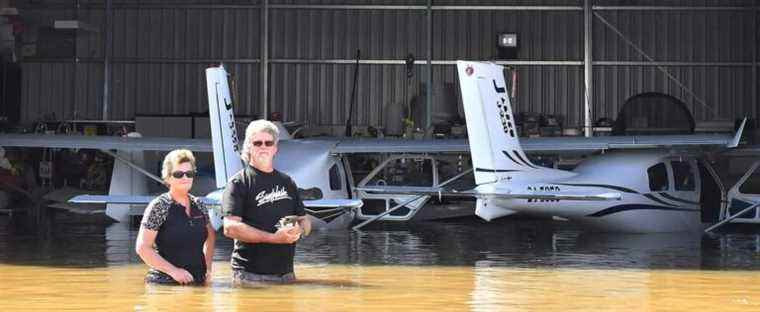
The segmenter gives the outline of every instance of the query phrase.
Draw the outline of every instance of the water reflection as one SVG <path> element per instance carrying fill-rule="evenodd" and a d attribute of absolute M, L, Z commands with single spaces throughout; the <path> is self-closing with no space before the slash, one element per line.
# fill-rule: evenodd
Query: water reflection
<path fill-rule="evenodd" d="M 386 311 L 391 309 L 472 311 L 519 310 L 653 310 L 663 306 L 699 310 L 712 307 L 725 311 L 760 308 L 760 233 L 740 233 L 711 236 L 674 234 L 634 235 L 586 233 L 566 223 L 527 220 L 486 223 L 473 219 L 444 222 L 418 223 L 407 226 L 384 225 L 372 227 L 361 233 L 346 231 L 316 232 L 297 245 L 296 270 L 300 282 L 289 285 L 268 285 L 253 289 L 233 288 L 230 282 L 229 258 L 232 247 L 230 240 L 219 239 L 215 256 L 215 271 L 208 287 L 177 287 L 144 285 L 142 279 L 147 269 L 134 252 L 136 229 L 125 224 L 114 224 L 100 230 L 71 229 L 57 232 L 52 239 L 44 241 L 22 236 L 0 235 L 0 306 L 3 310 L 42 309 L 154 310 L 158 309 L 239 310 L 304 310 Z M 68 302 L 62 307 L 62 297 Z"/>
<path fill-rule="evenodd" d="M 299 245 L 298 262 L 378 265 L 382 264 L 476 266 L 486 263 L 490 266 L 523 267 L 553 267 L 606 269 L 625 268 L 672 269 L 758 269 L 760 265 L 756 260 L 760 249 L 760 234 L 727 234 L 716 236 L 704 236 L 698 233 L 622 234 L 584 232 L 567 224 L 543 221 L 505 221 L 498 224 L 482 223 L 476 220 L 465 220 L 456 222 L 419 223 L 408 226 L 384 226 L 360 233 L 330 232 L 318 234 Z"/>
<path fill-rule="evenodd" d="M 760 269 L 760 233 L 739 233 L 705 236 L 698 234 L 671 233 L 659 234 L 617 234 L 584 232 L 565 223 L 527 220 L 486 223 L 473 219 L 464 219 L 459 221 L 417 223 L 403 226 L 393 225 L 376 226 L 363 232 L 339 231 L 317 232 L 299 243 L 295 262 L 305 264 L 390 265 L 424 266 L 513 267 L 524 268 L 547 267 L 607 269 L 626 268 L 671 269 Z M 88 226 L 86 235 L 82 228 L 56 233 L 52 239 L 41 240 L 26 236 L 0 235 L 0 262 L 15 264 L 84 267 L 98 267 L 142 263 L 134 250 L 137 228 L 125 223 L 116 223 L 98 230 Z M 215 257 L 215 261 L 228 261 L 233 243 L 223 237 L 218 241 Z"/>

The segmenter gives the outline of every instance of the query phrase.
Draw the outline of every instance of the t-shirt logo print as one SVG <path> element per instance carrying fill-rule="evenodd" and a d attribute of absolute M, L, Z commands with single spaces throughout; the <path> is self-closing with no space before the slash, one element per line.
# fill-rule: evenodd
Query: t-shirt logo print
<path fill-rule="evenodd" d="M 257 207 L 266 204 L 274 202 L 285 199 L 292 199 L 288 195 L 286 190 L 284 187 L 277 185 L 268 194 L 266 190 L 260 192 L 256 195 Z"/>

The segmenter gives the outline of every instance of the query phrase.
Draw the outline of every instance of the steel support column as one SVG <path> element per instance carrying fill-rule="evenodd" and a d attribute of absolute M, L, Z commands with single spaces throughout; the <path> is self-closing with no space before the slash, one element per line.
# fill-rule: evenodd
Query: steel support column
<path fill-rule="evenodd" d="M 593 76 L 592 39 L 592 25 L 593 21 L 592 6 L 591 0 L 584 0 L 584 88 L 584 136 L 589 137 L 593 136 L 592 121 Z"/>
<path fill-rule="evenodd" d="M 758 40 L 760 40 L 760 6 L 755 9 L 754 15 L 754 36 L 753 53 L 753 57 L 752 80 L 753 80 L 752 87 L 753 88 L 752 99 L 753 110 L 755 121 L 754 120 L 756 126 L 760 126 L 760 104 L 758 102 L 760 83 L 758 79 L 758 71 L 760 70 L 758 67 L 758 50 L 760 43 Z"/>
<path fill-rule="evenodd" d="M 427 55 L 426 64 L 426 110 L 425 133 L 432 135 L 432 100 L 433 95 L 432 80 L 432 72 L 433 68 L 432 63 L 432 35 L 433 37 L 432 28 L 432 0 L 427 0 L 427 22 L 426 20 L 427 27 L 427 34 L 426 51 Z"/>
<path fill-rule="evenodd" d="M 74 49 L 73 61 L 72 78 L 70 82 L 71 86 L 71 104 L 70 108 L 73 110 L 72 119 L 77 119 L 79 118 L 77 110 L 77 99 L 78 77 L 79 64 L 78 49 L 79 33 L 79 29 L 74 31 L 74 39 L 73 43 Z M 75 0 L 75 7 L 74 20 L 79 21 L 81 17 L 80 12 L 81 5 L 79 0 Z M 105 116 L 102 118 L 105 120 Z"/>
<path fill-rule="evenodd" d="M 104 66 L 103 77 L 104 75 L 102 105 L 102 120 L 109 120 L 110 92 L 111 71 L 112 35 L 111 26 L 112 4 L 112 0 L 106 0 L 105 4 L 104 25 L 104 60 L 103 62 Z"/>
<path fill-rule="evenodd" d="M 261 10 L 261 53 L 260 61 L 261 91 L 261 105 L 263 110 L 261 118 L 268 118 L 269 113 L 268 90 L 268 63 L 269 65 L 268 52 L 269 43 L 268 36 L 268 21 L 269 5 L 268 0 L 263 0 Z"/>

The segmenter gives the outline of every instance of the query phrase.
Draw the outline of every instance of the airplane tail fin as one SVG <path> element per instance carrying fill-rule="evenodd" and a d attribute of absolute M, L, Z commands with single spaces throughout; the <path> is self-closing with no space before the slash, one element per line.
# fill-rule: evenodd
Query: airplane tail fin
<path fill-rule="evenodd" d="M 726 147 L 729 148 L 736 148 L 739 144 L 742 137 L 743 131 L 747 122 L 747 118 L 745 117 L 731 141 Z"/>
<path fill-rule="evenodd" d="M 234 120 L 232 100 L 228 83 L 228 74 L 222 66 L 206 68 L 206 73 L 209 107 L 209 115 L 211 130 L 213 151 L 217 188 L 223 187 L 233 175 L 243 168 L 240 156 L 240 150 L 236 127 Z"/>
<path fill-rule="evenodd" d="M 519 176 L 523 172 L 529 172 L 540 168 L 531 163 L 520 145 L 514 117 L 503 74 L 503 67 L 495 64 L 461 61 L 457 61 L 457 68 L 466 120 L 470 148 L 476 184 L 490 183 L 511 177 Z"/>

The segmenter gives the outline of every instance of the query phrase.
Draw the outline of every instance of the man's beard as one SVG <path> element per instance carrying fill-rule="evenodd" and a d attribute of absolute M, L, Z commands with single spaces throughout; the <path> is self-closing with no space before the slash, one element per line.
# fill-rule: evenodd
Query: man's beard
<path fill-rule="evenodd" d="M 262 154 L 255 157 L 256 162 L 262 165 L 267 165 L 272 163 L 272 158 L 271 156 Z"/>

